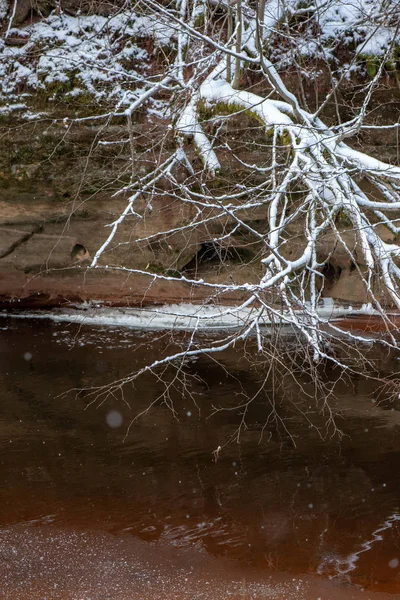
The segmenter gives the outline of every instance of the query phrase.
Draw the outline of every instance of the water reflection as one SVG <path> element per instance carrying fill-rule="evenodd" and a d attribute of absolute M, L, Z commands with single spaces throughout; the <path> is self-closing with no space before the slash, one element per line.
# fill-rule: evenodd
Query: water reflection
<path fill-rule="evenodd" d="M 331 598 L 357 598 L 358 592 L 400 594 L 400 482 L 398 471 L 400 448 L 398 412 L 372 402 L 371 389 L 361 380 L 339 384 L 335 408 L 342 414 L 343 439 L 322 440 L 318 428 L 326 419 L 310 408 L 308 429 L 297 408 L 300 401 L 307 410 L 307 397 L 278 407 L 288 431 L 267 420 L 271 410 L 267 396 L 259 393 L 248 409 L 242 425 L 243 411 L 230 410 L 258 391 L 261 377 L 233 353 L 223 356 L 223 368 L 207 358 L 196 361 L 188 366 L 189 392 L 182 393 L 182 387 L 171 385 L 166 404 L 163 383 L 148 374 L 139 380 L 121 398 L 109 397 L 104 403 L 95 402 L 86 410 L 88 395 L 59 395 L 72 388 L 90 387 L 122 377 L 142 366 L 162 343 L 171 343 L 162 336 L 98 328 L 89 329 L 34 321 L 18 322 L 4 321 L 0 339 L 0 475 L 1 479 L 0 550 L 7 580 L 24 571 L 9 549 L 14 546 L 17 555 L 27 549 L 33 555 L 51 539 L 58 540 L 61 533 L 82 551 L 90 533 L 98 546 L 103 536 L 118 555 L 119 539 L 140 545 L 141 556 L 152 548 L 170 549 L 167 561 L 190 549 L 203 556 L 237 559 L 236 576 L 251 568 L 253 579 L 272 572 L 332 579 L 332 584 L 352 584 L 351 595 Z M 56 548 L 43 553 L 47 571 L 52 551 L 64 561 L 61 541 Z M 241 424 L 240 443 L 233 441 Z"/>

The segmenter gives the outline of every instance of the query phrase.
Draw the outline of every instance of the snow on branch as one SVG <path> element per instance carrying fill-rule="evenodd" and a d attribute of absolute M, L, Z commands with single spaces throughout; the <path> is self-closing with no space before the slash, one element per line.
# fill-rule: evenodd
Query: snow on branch
<path fill-rule="evenodd" d="M 237 291 L 245 289 L 249 294 L 248 303 L 266 310 L 277 311 L 266 298 L 269 292 L 281 299 L 282 307 L 277 313 L 301 332 L 313 349 L 316 359 L 324 355 L 321 329 L 323 325 L 318 308 L 324 289 L 323 263 L 319 262 L 321 240 L 332 233 L 354 264 L 361 265 L 359 272 L 367 296 L 379 314 L 386 318 L 382 297 L 375 294 L 374 280 L 380 278 L 384 294 L 399 309 L 400 249 L 399 244 L 386 242 L 378 235 L 377 221 L 391 224 L 390 214 L 400 211 L 400 168 L 353 149 L 345 143 L 334 127 L 326 125 L 318 115 L 302 108 L 300 100 L 287 86 L 264 48 L 285 20 L 304 14 L 311 19 L 317 14 L 325 37 L 329 38 L 340 27 L 333 15 L 338 14 L 347 27 L 363 19 L 364 34 L 372 36 L 372 28 L 380 19 L 374 18 L 368 1 L 349 4 L 330 1 L 300 8 L 295 0 L 288 2 L 284 11 L 282 2 L 261 3 L 261 13 L 257 15 L 245 0 L 235 18 L 243 20 L 241 45 L 235 47 L 231 38 L 225 46 L 222 34 L 211 36 L 206 29 L 197 28 L 189 2 L 181 0 L 178 11 L 172 11 L 153 0 L 148 4 L 152 12 L 179 30 L 176 60 L 163 84 L 166 89 L 174 78 L 180 82 L 180 90 L 174 89 L 174 98 L 179 98 L 173 126 L 179 148 L 187 140 L 192 142 L 210 179 L 221 177 L 224 172 L 223 153 L 230 145 L 219 146 L 216 135 L 210 135 L 204 124 L 204 111 L 209 112 L 216 123 L 222 113 L 225 120 L 244 113 L 264 128 L 266 145 L 271 151 L 271 165 L 249 164 L 239 157 L 235 157 L 243 168 L 264 177 L 264 181 L 243 187 L 243 191 L 218 195 L 202 182 L 200 194 L 190 183 L 176 181 L 172 170 L 179 164 L 184 164 L 193 179 L 194 173 L 186 154 L 180 162 L 176 157 L 152 175 L 148 181 L 140 183 L 120 217 L 112 225 L 112 232 L 93 260 L 95 266 L 138 196 L 164 177 L 174 186 L 173 196 L 180 202 L 194 207 L 197 216 L 188 223 L 160 233 L 165 237 L 226 218 L 232 224 L 232 231 L 243 229 L 256 238 L 263 248 L 260 258 L 263 271 L 259 281 L 235 286 Z M 275 96 L 264 97 L 238 87 L 230 78 L 229 57 L 234 57 L 243 67 L 256 65 Z M 265 233 L 261 234 L 246 221 L 246 210 L 268 206 Z M 287 249 L 293 224 L 304 231 L 303 246 L 295 257 L 288 258 Z M 354 246 L 349 245 L 336 223 L 339 217 L 347 222 L 353 234 Z M 182 66 L 183 55 L 196 57 L 201 48 L 202 67 L 193 63 L 186 73 Z M 368 85 L 366 99 L 357 122 L 357 131 L 364 126 L 366 109 L 374 86 Z M 375 191 L 373 199 L 363 191 L 362 180 L 367 180 Z M 228 232 L 218 237 L 225 242 L 234 234 Z M 294 192 L 303 199 L 294 205 L 292 198 Z M 140 99 L 128 109 L 130 115 L 140 103 Z M 170 278 L 188 282 L 188 278 L 183 275 Z M 256 319 L 248 330 L 259 330 Z M 283 147 L 286 153 L 286 161 L 279 160 Z M 223 7 L 229 12 L 229 3 L 214 3 Z M 237 27 L 232 35 L 238 39 L 239 31 Z M 200 279 L 192 281 L 201 286 Z M 149 89 L 141 98 L 151 93 Z M 350 122 L 346 131 L 351 132 Z M 234 289 L 231 283 L 226 289 Z"/>
<path fill-rule="evenodd" d="M 124 10 L 108 18 L 89 15 L 73 16 L 55 13 L 22 29 L 23 43 L 13 46 L 2 42 L 2 91 L 12 97 L 23 83 L 32 91 L 65 84 L 65 97 L 75 97 L 86 89 L 107 112 L 75 120 L 125 118 L 131 148 L 130 181 L 125 181 L 114 196 L 128 198 L 92 260 L 91 267 L 107 266 L 107 253 L 118 243 L 119 232 L 128 217 L 144 221 L 138 205 L 140 198 L 167 198 L 187 210 L 183 220 L 137 236 L 136 242 L 142 244 L 195 233 L 196 244 L 207 243 L 238 252 L 237 234 L 249 237 L 256 248 L 257 276 L 245 281 L 216 281 L 213 273 L 208 280 L 174 269 L 172 274 L 149 270 L 148 277 L 207 288 L 211 293 L 236 292 L 240 299 L 236 307 L 251 309 L 239 338 L 255 334 L 262 349 L 261 325 L 265 314 L 294 328 L 312 350 L 314 360 L 326 357 L 326 320 L 319 309 L 326 293 L 326 268 L 338 245 L 356 270 L 372 309 L 389 323 L 388 305 L 400 308 L 400 250 L 396 217 L 400 210 L 400 168 L 358 151 L 343 141 L 371 126 L 367 121 L 369 102 L 398 48 L 398 2 L 387 0 L 385 11 L 371 0 L 315 0 L 307 5 L 297 0 L 271 0 L 267 2 L 182 0 L 170 3 L 151 0 L 135 2 L 135 11 Z M 372 55 L 379 64 L 364 87 L 364 100 L 356 115 L 343 124 L 337 102 L 331 112 L 339 117 L 333 125 L 323 118 L 343 79 L 355 72 L 367 77 Z M 139 107 L 149 116 L 157 102 L 164 105 L 163 118 L 169 122 L 163 139 L 152 140 L 146 150 L 146 173 L 135 171 L 133 119 Z M 241 119 L 254 123 L 259 151 L 244 157 L 229 140 L 230 126 Z M 317 63 L 323 65 L 330 79 L 330 89 L 311 111 L 302 86 Z M 234 182 L 227 158 L 240 166 L 241 180 Z M 155 60 L 143 40 L 149 38 L 160 51 Z M 346 53 L 346 64 L 339 64 L 338 39 Z M 379 228 L 382 224 L 392 230 L 392 239 L 383 237 Z M 263 226 L 255 226 L 249 214 L 262 215 Z M 298 87 L 284 70 L 290 67 L 297 75 Z M 145 275 L 146 269 L 110 266 Z M 289 251 L 294 233 L 300 241 Z M 325 240 L 333 240 L 324 255 Z M 235 61 L 234 77 L 230 61 Z M 103 145 L 115 142 L 101 139 Z M 385 123 L 386 129 L 398 126 Z"/>

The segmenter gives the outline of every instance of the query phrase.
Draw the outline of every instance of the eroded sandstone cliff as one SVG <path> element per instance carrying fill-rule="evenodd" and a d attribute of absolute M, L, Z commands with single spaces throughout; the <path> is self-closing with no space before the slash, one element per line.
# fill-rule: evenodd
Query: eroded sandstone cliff
<path fill-rule="evenodd" d="M 57 80 L 55 64 L 40 67 L 40 58 L 49 54 L 49 46 L 41 49 L 31 25 L 40 22 L 54 8 L 47 2 L 39 5 L 18 1 L 12 29 L 6 34 L 8 20 L 4 20 L 2 50 L 9 89 L 2 92 L 0 112 L 0 294 L 3 303 L 15 302 L 38 305 L 52 305 L 91 300 L 123 305 L 206 299 L 208 290 L 175 279 L 183 275 L 220 283 L 257 281 L 262 273 L 262 247 L 249 230 L 265 232 L 267 208 L 244 211 L 242 217 L 249 229 L 237 228 L 230 217 L 211 220 L 213 208 L 204 211 L 197 227 L 185 227 L 196 218 L 196 205 L 178 201 L 168 181 L 159 181 L 150 201 L 145 197 L 138 198 L 134 212 L 126 218 L 95 269 L 88 269 L 93 257 L 108 235 L 109 227 L 125 209 L 127 194 L 115 194 L 134 177 L 145 177 L 152 167 L 166 157 L 174 141 L 174 134 L 168 130 L 171 115 L 161 89 L 150 110 L 141 110 L 132 116 L 132 127 L 128 133 L 127 120 L 119 116 L 84 120 L 106 114 L 111 100 L 101 97 L 102 87 L 76 92 L 78 73 L 74 71 Z M 240 161 L 248 164 L 271 152 L 264 142 L 265 132 L 251 114 L 240 114 L 224 125 L 217 121 L 222 144 L 219 151 L 223 168 L 211 186 L 233 192 L 240 187 L 246 175 Z M 327 234 L 320 240 L 317 251 L 326 278 L 323 294 L 340 301 L 360 303 L 368 301 L 368 294 L 359 274 L 366 268 L 361 258 L 356 263 L 335 236 Z M 119 50 L 130 48 L 130 64 L 125 54 L 121 63 L 149 76 L 160 71 L 170 49 L 164 41 L 157 43 L 136 27 L 137 38 L 126 36 L 119 43 Z M 368 123 L 394 122 L 400 113 L 400 93 L 397 76 L 388 71 L 369 103 Z M 360 133 L 351 141 L 354 146 L 393 164 L 399 164 L 398 129 L 384 131 L 371 130 Z M 338 118 L 347 119 L 358 109 L 366 75 L 358 75 L 341 87 L 336 104 L 328 103 L 324 110 L 324 119 L 333 121 Z M 321 69 L 320 77 L 303 84 L 302 92 L 311 107 L 330 88 L 326 70 Z M 64 7 L 66 14 L 89 13 L 108 15 L 119 9 L 116 5 L 88 6 L 72 2 Z M 294 259 L 305 245 L 305 231 L 294 224 L 284 253 Z M 351 225 L 339 216 L 335 224 L 356 259 L 358 239 Z M 13 80 L 9 50 L 15 47 L 25 49 L 17 64 L 32 71 L 27 79 Z M 240 296 L 239 291 L 228 291 L 212 296 L 215 302 L 235 302 Z M 243 86 L 269 93 L 254 73 L 253 80 L 243 81 Z M 285 75 L 288 85 L 295 90 L 299 87 L 295 72 L 288 69 Z M 378 225 L 383 240 L 394 240 L 396 235 L 383 225 Z M 211 131 L 215 125 L 209 108 L 204 106 L 204 117 Z M 183 164 L 175 175 L 178 182 L 188 175 Z M 198 159 L 193 149 L 189 155 L 193 165 Z M 373 291 L 379 296 L 381 287 L 376 280 Z M 163 274 L 164 280 L 156 280 L 149 273 Z M 32 72 L 37 76 L 33 86 Z M 100 50 L 96 57 L 102 61 Z"/>

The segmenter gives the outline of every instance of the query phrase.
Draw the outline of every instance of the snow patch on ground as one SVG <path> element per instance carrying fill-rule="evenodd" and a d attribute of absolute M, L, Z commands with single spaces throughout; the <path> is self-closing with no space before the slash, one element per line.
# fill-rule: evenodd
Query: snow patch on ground
<path fill-rule="evenodd" d="M 144 76 L 148 68 L 148 52 L 135 42 L 150 37 L 158 45 L 168 45 L 175 33 L 173 29 L 150 16 L 139 16 L 134 13 L 124 12 L 108 18 L 101 16 L 71 16 L 63 14 L 53 14 L 46 18 L 23 29 L 10 29 L 9 37 L 18 37 L 22 45 L 7 45 L 4 40 L 0 40 L 0 88 L 3 95 L 9 98 L 18 95 L 18 90 L 24 87 L 31 91 L 44 91 L 48 94 L 62 92 L 64 99 L 72 98 L 89 93 L 97 101 L 112 100 L 128 106 L 147 83 Z"/>
<path fill-rule="evenodd" d="M 105 101 L 130 105 L 151 82 L 151 77 L 146 79 L 150 56 L 139 40 L 152 39 L 156 46 L 172 45 L 177 37 L 176 25 L 151 15 L 140 15 L 132 11 L 123 11 L 113 16 L 52 14 L 43 20 L 22 28 L 10 28 L 7 40 L 0 40 L 0 89 L 5 101 L 15 101 L 22 88 L 31 92 L 44 91 L 48 95 L 60 93 L 66 100 L 89 94 L 97 103 Z M 374 55 L 381 56 L 390 45 L 395 35 L 399 14 L 399 0 L 384 0 L 385 7 L 377 6 L 376 0 L 316 0 L 307 7 L 297 0 L 289 0 L 286 4 L 287 16 L 283 15 L 281 2 L 273 0 L 267 3 L 265 13 L 265 35 L 272 60 L 280 70 L 292 65 L 301 58 L 299 69 L 306 59 L 336 62 L 335 53 L 342 46 L 352 46 L 354 55 L 369 56 Z M 356 60 L 353 64 L 335 64 L 334 72 L 350 72 L 359 67 Z M 291 14 L 296 21 L 292 27 L 293 39 L 288 44 L 287 31 L 281 21 L 287 19 L 290 25 Z M 254 18 L 249 18 L 247 28 L 248 45 L 254 45 Z M 7 0 L 0 0 L 0 19 L 5 17 L 9 7 Z M 306 76 L 318 76 L 318 69 L 315 65 L 303 68 Z M 20 40 L 17 45 L 8 43 L 13 38 Z M 154 107 L 158 115 L 160 107 Z"/>
<path fill-rule="evenodd" d="M 0 21 L 2 21 L 7 15 L 9 6 L 8 4 L 8 0 L 0 0 Z"/>
<path fill-rule="evenodd" d="M 292 14 L 305 16 L 303 24 L 294 26 L 291 44 L 285 43 L 287 33 L 285 28 L 283 38 L 278 31 L 271 46 L 271 58 L 280 70 L 290 66 L 300 59 L 305 59 L 328 61 L 334 65 L 333 71 L 337 74 L 348 74 L 360 68 L 359 60 L 349 64 L 336 60 L 336 51 L 346 47 L 355 49 L 351 53 L 354 57 L 383 56 L 392 43 L 399 45 L 400 41 L 397 25 L 400 18 L 400 8 L 398 0 L 386 0 L 382 3 L 372 0 L 317 0 L 309 3 L 309 10 L 300 6 L 299 1 L 291 2 L 290 10 Z M 319 73 L 315 66 L 302 68 L 300 60 L 299 68 L 304 76 L 317 77 Z M 316 16 L 312 18 L 313 11 Z"/>

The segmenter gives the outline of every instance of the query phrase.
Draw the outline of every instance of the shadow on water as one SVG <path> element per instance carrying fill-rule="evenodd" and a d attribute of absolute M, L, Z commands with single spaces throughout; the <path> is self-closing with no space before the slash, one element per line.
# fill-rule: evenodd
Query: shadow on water
<path fill-rule="evenodd" d="M 307 414 L 308 397 L 280 404 L 278 412 L 290 432 L 266 422 L 271 411 L 271 392 L 258 394 L 248 411 L 239 442 L 225 443 L 236 436 L 244 412 L 231 409 L 259 390 L 260 375 L 232 352 L 224 357 L 222 367 L 206 357 L 188 365 L 189 394 L 171 383 L 169 401 L 174 409 L 159 401 L 132 424 L 132 418 L 161 396 L 165 388 L 158 379 L 146 374 L 124 393 L 127 404 L 117 397 L 86 407 L 88 396 L 62 395 L 66 390 L 104 384 L 132 372 L 153 358 L 157 346 L 168 343 L 154 334 L 99 328 L 85 328 L 32 320 L 21 322 L 3 320 L 0 332 L 0 474 L 1 480 L 0 557 L 0 598 L 16 600 L 30 598 L 112 599 L 151 598 L 274 598 L 335 599 L 400 597 L 400 420 L 396 405 L 376 405 L 369 384 L 360 378 L 338 384 L 335 408 L 341 413 L 342 438 L 322 439 L 317 430 L 319 415 L 308 423 L 293 406 L 299 402 Z"/>

